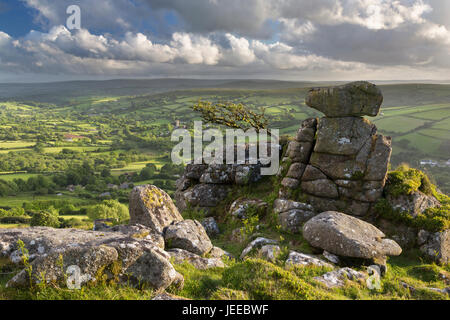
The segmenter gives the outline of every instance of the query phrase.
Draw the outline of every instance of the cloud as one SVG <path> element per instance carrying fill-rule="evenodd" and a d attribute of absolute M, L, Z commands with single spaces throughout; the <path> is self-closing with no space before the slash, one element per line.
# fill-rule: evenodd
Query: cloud
<path fill-rule="evenodd" d="M 450 2 L 434 0 L 314 0 L 197 0 L 193 1 L 177 0 L 78 0 L 82 13 L 82 30 L 69 32 L 65 26 L 67 6 L 73 4 L 73 0 L 20 0 L 28 6 L 36 10 L 35 20 L 42 26 L 41 32 L 31 31 L 26 37 L 14 39 L 0 30 L 0 72 L 51 74 L 102 75 L 106 76 L 155 74 L 168 75 L 208 75 L 218 77 L 232 75 L 242 76 L 265 75 L 308 77 L 385 77 L 387 72 L 392 72 L 391 77 L 443 77 L 443 73 L 450 70 Z"/>

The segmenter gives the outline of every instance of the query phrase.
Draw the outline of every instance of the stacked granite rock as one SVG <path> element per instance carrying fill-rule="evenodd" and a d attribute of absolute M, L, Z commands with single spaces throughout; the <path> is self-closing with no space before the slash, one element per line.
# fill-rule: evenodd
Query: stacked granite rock
<path fill-rule="evenodd" d="M 245 163 L 239 164 L 197 164 L 191 163 L 186 166 L 185 171 L 182 177 L 178 179 L 176 185 L 177 189 L 174 197 L 176 201 L 176 205 L 181 212 L 189 207 L 193 208 L 202 209 L 208 212 L 216 207 L 222 201 L 227 197 L 233 185 L 247 185 L 261 180 L 261 164 L 250 164 L 249 149 L 248 144 L 245 148 Z M 235 161 L 237 157 L 237 146 L 235 146 Z M 269 151 L 271 146 L 268 146 Z"/>
<path fill-rule="evenodd" d="M 375 203 L 382 195 L 387 173 L 388 165 L 391 154 L 391 138 L 377 134 L 377 127 L 362 116 L 377 116 L 383 101 L 383 97 L 379 88 L 369 82 L 354 82 L 345 85 L 329 88 L 317 88 L 310 90 L 306 100 L 307 105 L 324 113 L 325 117 L 318 119 L 309 119 L 303 122 L 294 141 L 291 141 L 283 161 L 284 165 L 290 165 L 287 173 L 282 182 L 280 197 L 286 199 L 292 198 L 298 187 L 317 211 L 338 211 L 357 216 L 364 216 L 368 214 Z"/>

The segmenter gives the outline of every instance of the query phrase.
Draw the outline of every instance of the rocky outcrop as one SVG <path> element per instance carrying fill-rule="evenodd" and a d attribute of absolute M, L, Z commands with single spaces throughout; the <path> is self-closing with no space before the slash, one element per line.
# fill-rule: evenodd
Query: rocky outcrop
<path fill-rule="evenodd" d="M 0 230 L 1 248 L 0 255 L 9 258 L 13 263 L 21 264 L 24 253 L 18 246 L 19 239 L 23 242 L 32 266 L 32 282 L 37 283 L 43 281 L 42 276 L 45 275 L 45 281 L 52 282 L 62 282 L 70 266 L 77 266 L 81 272 L 80 276 L 81 284 L 94 280 L 99 270 L 106 270 L 117 262 L 121 266 L 121 270 L 116 270 L 119 278 L 135 279 L 156 289 L 164 289 L 179 278 L 169 261 L 170 257 L 161 248 L 160 237 L 155 236 L 152 231 L 142 226 L 137 226 L 130 228 L 123 228 L 125 233 L 118 231 L 109 231 L 101 232 L 72 229 L 57 229 L 40 227 L 21 229 L 10 229 Z M 24 269 L 9 282 L 7 286 L 14 287 L 29 285 L 30 281 L 27 271 Z M 141 264 L 145 264 L 145 269 Z"/>
<path fill-rule="evenodd" d="M 366 259 L 385 259 L 386 256 L 396 256 L 401 254 L 402 250 L 394 240 L 386 239 L 384 233 L 369 223 L 342 213 L 329 211 L 319 214 L 307 222 L 303 228 L 303 237 L 314 247 L 320 248 L 339 256 Z"/>
<path fill-rule="evenodd" d="M 213 246 L 204 228 L 199 221 L 191 220 L 184 220 L 168 227 L 165 231 L 164 236 L 167 247 L 172 248 L 179 248 L 191 252 L 195 254 L 202 255 L 209 253 L 213 247 Z"/>
<path fill-rule="evenodd" d="M 261 180 L 261 169 L 262 165 L 258 162 L 257 164 L 251 164 L 250 157 L 249 146 L 244 146 L 245 163 L 237 164 L 188 164 L 183 175 L 177 182 L 177 189 L 175 195 L 176 204 L 180 211 L 182 211 L 190 207 L 201 209 L 207 211 L 211 210 L 227 197 L 228 193 L 233 185 L 247 185 Z M 236 161 L 239 147 L 235 146 L 234 154 Z M 226 159 L 226 153 L 223 158 Z"/>
<path fill-rule="evenodd" d="M 290 142 L 283 162 L 290 165 L 284 178 L 281 183 L 280 198 L 291 199 L 299 188 L 316 210 L 321 211 L 334 210 L 357 216 L 365 216 L 370 213 L 374 205 L 382 195 L 386 179 L 388 165 L 391 154 L 391 138 L 378 135 L 375 125 L 360 116 L 374 116 L 378 114 L 383 99 L 380 91 L 375 85 L 364 82 L 357 82 L 343 86 L 331 88 L 312 89 L 309 93 L 306 102 L 309 106 L 325 113 L 326 117 L 304 121 L 295 139 Z"/>
<path fill-rule="evenodd" d="M 0 257 L 6 257 L 13 263 L 21 265 L 25 256 L 31 264 L 31 279 L 27 269 L 23 270 L 8 282 L 8 287 L 19 287 L 44 281 L 64 285 L 64 280 L 74 271 L 80 286 L 100 276 L 142 286 L 149 286 L 159 291 L 173 285 L 180 287 L 184 284 L 183 276 L 176 272 L 170 261 L 174 258 L 175 262 L 188 261 L 198 268 L 223 267 L 221 257 L 227 253 L 213 246 L 203 226 L 197 221 L 183 219 L 167 194 L 154 186 L 141 186 L 134 189 L 130 197 L 130 215 L 133 222 L 139 221 L 144 224 L 123 225 L 111 227 L 101 231 L 88 231 L 76 229 L 57 229 L 42 227 L 15 229 L 0 229 Z M 164 251 L 165 243 L 172 249 L 168 252 Z M 202 258 L 204 254 L 209 254 L 211 258 Z"/>
<path fill-rule="evenodd" d="M 130 202 L 129 206 L 130 214 L 130 224 L 141 224 L 150 227 L 151 229 L 161 233 L 164 228 L 175 222 L 182 221 L 183 219 L 178 210 L 173 203 L 169 195 L 162 190 L 152 185 L 146 185 L 144 186 L 139 186 L 134 188 L 130 195 Z"/>

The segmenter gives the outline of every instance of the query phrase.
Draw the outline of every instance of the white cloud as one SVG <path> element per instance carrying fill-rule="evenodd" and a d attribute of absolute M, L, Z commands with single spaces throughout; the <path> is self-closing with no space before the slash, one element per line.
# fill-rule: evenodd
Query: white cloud
<path fill-rule="evenodd" d="M 81 0 L 77 1 L 82 10 L 82 31 L 69 31 L 63 25 L 67 16 L 65 10 L 72 0 L 20 0 L 38 11 L 36 19 L 42 22 L 44 32 L 33 31 L 23 38 L 14 39 L 0 30 L 0 72 L 21 72 L 46 74 L 135 75 L 154 73 L 184 75 L 210 75 L 218 77 L 223 75 L 282 74 L 299 74 L 313 78 L 318 76 L 329 77 L 335 75 L 363 77 L 384 76 L 387 70 L 404 74 L 442 77 L 442 73 L 450 69 L 450 6 L 447 1 L 429 0 L 283 0 L 204 0 L 191 1 L 179 0 Z M 176 21 L 169 23 L 165 17 L 169 12 Z M 142 29 L 143 23 L 150 28 Z"/>

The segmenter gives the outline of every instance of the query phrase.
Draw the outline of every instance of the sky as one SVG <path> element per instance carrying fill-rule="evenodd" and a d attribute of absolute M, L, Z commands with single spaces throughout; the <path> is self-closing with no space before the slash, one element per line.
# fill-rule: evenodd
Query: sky
<path fill-rule="evenodd" d="M 214 79 L 237 78 L 328 81 L 345 80 L 450 80 L 450 0 L 94 0 L 0 0 L 0 82 L 21 82 L 125 78 L 159 78 L 166 77 Z M 73 4 L 80 7 L 81 29 L 71 29 L 67 22 L 67 8 Z"/>

